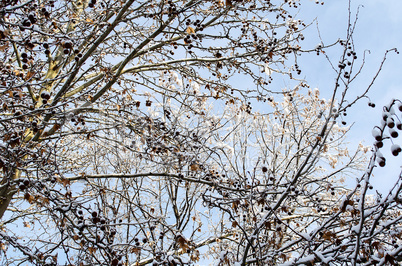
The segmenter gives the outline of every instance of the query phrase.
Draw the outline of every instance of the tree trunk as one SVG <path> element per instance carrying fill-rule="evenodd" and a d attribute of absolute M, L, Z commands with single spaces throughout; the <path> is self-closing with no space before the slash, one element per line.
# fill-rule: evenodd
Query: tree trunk
<path fill-rule="evenodd" d="M 1 220 L 10 203 L 13 197 L 13 196 L 17 191 L 16 186 L 11 184 L 11 181 L 16 179 L 20 177 L 21 173 L 21 171 L 16 169 L 12 169 L 13 173 L 11 174 L 11 178 L 6 173 L 1 182 L 0 193 L 0 218 Z"/>

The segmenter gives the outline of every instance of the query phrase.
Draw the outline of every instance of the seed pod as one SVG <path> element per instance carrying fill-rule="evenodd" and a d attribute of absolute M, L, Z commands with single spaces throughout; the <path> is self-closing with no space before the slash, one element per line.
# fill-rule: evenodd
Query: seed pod
<path fill-rule="evenodd" d="M 50 92 L 44 91 L 42 92 L 41 93 L 41 98 L 46 99 L 46 100 L 50 99 L 50 94 L 48 93 Z"/>
<path fill-rule="evenodd" d="M 388 121 L 387 120 L 390 115 L 390 113 L 389 112 L 385 112 L 385 110 L 382 114 L 382 117 L 384 121 Z"/>
<path fill-rule="evenodd" d="M 387 120 L 387 125 L 389 128 L 393 128 L 395 125 L 394 119 L 392 117 L 388 117 Z"/>
<path fill-rule="evenodd" d="M 395 111 L 393 107 L 394 106 L 390 106 L 388 111 L 390 114 L 391 115 L 395 115 Z"/>
<path fill-rule="evenodd" d="M 384 157 L 377 157 L 377 161 L 380 167 L 384 167 L 386 163 L 386 161 Z"/>
<path fill-rule="evenodd" d="M 392 128 L 391 129 L 390 127 L 389 132 L 392 138 L 397 138 L 399 134 L 398 133 L 397 131 Z"/>
<path fill-rule="evenodd" d="M 398 156 L 399 154 L 402 150 L 400 146 L 396 144 L 393 144 L 391 147 L 391 151 L 394 156 Z"/>
<path fill-rule="evenodd" d="M 372 130 L 372 134 L 374 138 L 378 141 L 381 141 L 382 139 L 382 131 L 377 127 L 376 127 Z"/>
<path fill-rule="evenodd" d="M 381 141 L 377 141 L 377 143 L 376 141 L 374 145 L 377 147 L 380 148 L 384 147 L 383 146 L 383 142 Z"/>

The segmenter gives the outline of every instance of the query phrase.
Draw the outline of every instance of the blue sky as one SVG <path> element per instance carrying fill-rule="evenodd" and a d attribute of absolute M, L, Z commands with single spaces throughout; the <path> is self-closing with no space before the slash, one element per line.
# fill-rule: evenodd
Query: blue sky
<path fill-rule="evenodd" d="M 354 45 L 360 60 L 365 50 L 371 52 L 366 54 L 366 62 L 362 74 L 352 85 L 353 93 L 357 94 L 367 88 L 378 68 L 386 50 L 396 48 L 402 52 L 402 17 L 400 13 L 402 9 L 402 0 L 352 0 L 351 9 L 352 17 L 355 18 L 356 12 L 360 5 L 356 31 L 354 35 Z M 373 144 L 373 138 L 371 134 L 372 128 L 380 123 L 382 107 L 390 102 L 392 98 L 402 99 L 402 54 L 390 53 L 381 73 L 373 87 L 369 95 L 371 99 L 377 106 L 373 109 L 367 106 L 368 100 L 364 99 L 350 110 L 344 119 L 349 124 L 355 122 L 347 139 L 353 149 L 361 140 L 366 145 Z M 299 17 L 307 22 L 317 19 L 322 39 L 326 45 L 334 42 L 339 38 L 345 38 L 348 19 L 348 0 L 338 0 L 334 1 L 325 1 L 324 5 L 318 5 L 311 1 L 303 2 Z M 305 59 L 304 76 L 311 86 L 320 88 L 323 97 L 329 97 L 328 93 L 332 91 L 333 85 L 334 73 L 323 56 L 319 59 L 315 58 Z M 377 169 L 372 180 L 375 189 L 385 193 L 393 184 L 401 170 L 401 156 L 393 157 L 389 149 L 390 145 L 385 145 L 382 152 L 387 157 L 387 165 L 382 169 Z M 320 42 L 317 32 L 317 27 L 315 22 L 306 33 L 306 39 L 316 44 Z M 329 51 L 328 55 L 332 57 L 337 64 L 340 48 L 336 48 Z M 402 144 L 400 138 L 397 143 Z"/>

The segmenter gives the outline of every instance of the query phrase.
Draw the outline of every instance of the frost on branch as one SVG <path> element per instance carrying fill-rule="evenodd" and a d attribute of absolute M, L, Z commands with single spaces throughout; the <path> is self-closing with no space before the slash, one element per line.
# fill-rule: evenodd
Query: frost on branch
<path fill-rule="evenodd" d="M 377 152 L 386 140 L 392 142 L 391 154 L 400 154 L 398 139 L 401 123 L 398 115 L 402 105 L 397 100 L 384 109 L 383 122 L 375 130 L 376 143 L 369 167 L 354 189 L 347 188 L 344 181 L 357 176 L 364 167 L 367 148 L 346 146 L 344 141 L 349 128 L 344 117 L 356 101 L 367 97 L 368 89 L 353 101 L 348 93 L 354 77 L 353 67 L 359 64 L 350 26 L 346 39 L 329 45 L 322 41 L 318 47 L 303 47 L 305 24 L 298 16 L 298 8 L 302 1 L 184 1 L 180 0 L 136 1 L 92 0 L 88 1 L 10 0 L 0 3 L 0 178 L 0 251 L 5 264 L 68 265 L 192 265 L 210 260 L 225 265 L 262 265 L 324 263 L 355 263 L 390 262 L 398 260 L 400 231 L 397 207 L 400 201 L 398 183 L 389 196 L 369 195 L 371 170 L 378 163 L 385 166 L 386 152 Z M 318 89 L 311 89 L 306 81 L 297 79 L 304 69 L 297 61 L 302 54 L 313 53 L 321 57 L 330 46 L 340 48 L 339 68 L 335 69 L 335 88 L 328 99 L 323 99 Z"/>

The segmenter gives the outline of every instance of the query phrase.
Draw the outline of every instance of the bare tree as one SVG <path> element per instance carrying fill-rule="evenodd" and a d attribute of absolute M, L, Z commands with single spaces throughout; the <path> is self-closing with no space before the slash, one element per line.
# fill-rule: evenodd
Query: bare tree
<path fill-rule="evenodd" d="M 165 1 L 67 1 L 11 0 L 0 3 L 1 97 L 0 164 L 1 172 L 0 203 L 2 260 L 5 265 L 28 263 L 43 265 L 193 265 L 200 261 L 214 261 L 221 265 L 311 265 L 315 263 L 340 265 L 349 264 L 396 264 L 400 259 L 400 179 L 388 196 L 369 194 L 371 172 L 376 165 L 384 166 L 385 158 L 379 151 L 384 140 L 397 138 L 402 126 L 397 112 L 402 109 L 400 101 L 394 100 L 384 108 L 383 123 L 373 131 L 376 141 L 371 159 L 366 161 L 370 147 L 360 146 L 351 153 L 344 142 L 348 130 L 341 118 L 357 101 L 365 98 L 382 68 L 356 99 L 350 100 L 349 91 L 352 83 L 361 70 L 353 42 L 354 23 L 350 22 L 346 38 L 333 44 L 302 49 L 304 22 L 294 17 L 300 1 L 171 0 Z M 341 59 L 332 66 L 336 76 L 331 99 L 321 99 L 319 90 L 310 88 L 306 81 L 296 78 L 302 71 L 296 61 L 304 52 L 326 57 L 325 50 L 331 46 L 341 47 Z M 293 88 L 279 88 L 273 82 L 276 77 L 288 79 Z M 355 188 L 347 189 L 343 181 L 361 175 Z M 393 142 L 392 155 L 399 155 L 400 147 Z M 238 85 L 239 78 L 248 88 Z"/>

